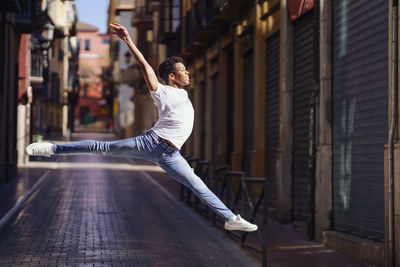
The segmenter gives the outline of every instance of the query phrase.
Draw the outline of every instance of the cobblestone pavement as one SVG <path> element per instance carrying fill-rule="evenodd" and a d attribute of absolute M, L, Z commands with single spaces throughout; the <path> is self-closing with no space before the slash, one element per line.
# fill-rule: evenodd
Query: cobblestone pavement
<path fill-rule="evenodd" d="M 119 159 L 96 156 L 79 155 L 71 156 L 59 163 L 46 162 L 41 164 L 53 169 L 44 183 L 26 204 L 17 217 L 0 233 L 0 266 L 172 266 L 256 266 L 260 264 L 250 258 L 234 243 L 221 232 L 212 227 L 191 210 L 180 202 L 170 198 L 143 173 L 142 168 L 152 168 L 153 172 L 160 171 L 154 166 L 133 165 L 126 159 Z"/>

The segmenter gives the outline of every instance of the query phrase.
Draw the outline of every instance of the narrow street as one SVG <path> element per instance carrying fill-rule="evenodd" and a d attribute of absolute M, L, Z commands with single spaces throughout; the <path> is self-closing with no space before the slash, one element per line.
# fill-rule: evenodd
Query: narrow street
<path fill-rule="evenodd" d="M 58 162 L 33 162 L 32 166 L 51 169 L 43 183 L 27 202 L 14 220 L 3 229 L 0 235 L 0 266 L 28 265 L 35 266 L 72 266 L 77 265 L 98 266 L 153 266 L 157 265 L 178 266 L 257 266 L 258 263 L 249 258 L 240 248 L 221 232 L 212 227 L 190 209 L 176 199 L 152 177 L 152 173 L 156 174 L 162 172 L 157 166 L 141 165 L 139 160 L 135 161 L 123 158 L 113 158 L 90 155 L 63 156 Z"/>

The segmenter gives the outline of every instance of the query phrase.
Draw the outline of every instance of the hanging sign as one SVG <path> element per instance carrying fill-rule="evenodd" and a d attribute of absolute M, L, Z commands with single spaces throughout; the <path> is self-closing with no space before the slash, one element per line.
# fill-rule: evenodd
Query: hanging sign
<path fill-rule="evenodd" d="M 304 14 L 311 10 L 314 6 L 314 0 L 287 0 L 287 6 L 290 17 L 292 21 L 293 21 L 300 17 Z"/>

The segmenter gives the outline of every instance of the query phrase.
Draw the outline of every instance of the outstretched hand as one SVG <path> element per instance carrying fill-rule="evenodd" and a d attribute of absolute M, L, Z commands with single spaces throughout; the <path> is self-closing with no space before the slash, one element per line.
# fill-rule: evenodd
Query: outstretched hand
<path fill-rule="evenodd" d="M 145 80 L 148 87 L 151 91 L 155 91 L 158 86 L 158 80 L 156 75 L 153 69 L 145 59 L 142 53 L 141 53 L 133 42 L 126 28 L 118 23 L 110 23 L 109 25 L 112 31 L 111 33 L 116 35 L 120 38 L 125 41 L 129 48 L 139 65 Z"/>
<path fill-rule="evenodd" d="M 126 28 L 123 26 L 117 23 L 110 23 L 109 25 L 113 31 L 112 34 L 115 34 L 120 38 L 125 41 L 128 41 L 129 37 L 130 37 L 128 32 Z"/>

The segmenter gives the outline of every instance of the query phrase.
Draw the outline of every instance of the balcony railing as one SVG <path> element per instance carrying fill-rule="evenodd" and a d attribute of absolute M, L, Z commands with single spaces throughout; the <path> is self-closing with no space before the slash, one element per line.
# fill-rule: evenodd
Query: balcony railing
<path fill-rule="evenodd" d="M 21 9 L 20 11 L 15 14 L 16 22 L 19 24 L 27 24 L 32 23 L 33 11 L 33 6 L 32 8 L 33 2 L 33 0 L 27 0 L 23 1 L 19 1 Z"/>
<path fill-rule="evenodd" d="M 36 50 L 31 50 L 31 64 L 30 81 L 33 88 L 35 97 L 39 98 L 43 98 L 46 97 L 46 91 L 47 85 L 45 80 L 45 76 L 47 76 L 47 73 L 48 69 L 44 67 L 44 64 L 45 60 L 43 56 L 42 51 L 38 49 L 34 49 Z"/>
<path fill-rule="evenodd" d="M 43 80 L 43 55 L 40 53 L 33 52 L 31 55 L 31 76 L 37 78 L 42 78 Z"/>
<path fill-rule="evenodd" d="M 44 22 L 47 18 L 45 12 L 41 9 L 41 5 L 38 4 L 38 1 L 32 0 L 20 0 L 19 2 L 20 6 L 20 10 L 15 13 L 15 20 L 17 25 L 21 29 L 26 33 L 31 33 L 36 30 L 41 29 Z"/>
<path fill-rule="evenodd" d="M 143 22 L 147 22 L 145 21 L 151 20 L 151 15 L 153 11 L 151 7 L 160 1 L 156 0 L 158 1 L 136 0 L 135 3 L 136 14 L 135 17 L 135 22 L 133 23 Z"/>
<path fill-rule="evenodd" d="M 20 5 L 18 0 L 3 0 L 0 4 L 0 10 L 3 11 L 17 12 L 20 11 Z"/>
<path fill-rule="evenodd" d="M 185 15 L 185 31 L 183 36 L 185 45 L 184 50 L 182 55 L 186 58 L 190 58 L 202 49 L 212 43 L 218 35 L 224 32 L 229 26 L 231 22 L 237 19 L 238 14 L 242 13 L 247 8 L 254 4 L 254 0 L 199 0 L 193 3 L 191 10 L 190 8 Z"/>
<path fill-rule="evenodd" d="M 185 40 L 187 45 L 194 44 L 203 44 L 211 41 L 213 36 L 219 34 L 229 22 L 230 20 L 234 19 L 241 10 L 248 5 L 255 2 L 252 0 L 198 0 L 193 5 L 192 9 L 189 10 L 186 15 L 186 25 Z"/>
<path fill-rule="evenodd" d="M 226 1 L 219 0 L 215 1 L 211 0 L 199 0 L 194 3 L 192 8 L 187 12 L 186 17 L 186 44 L 197 42 L 202 42 L 207 41 L 206 39 L 212 32 L 216 30 L 211 24 L 214 18 L 220 13 L 220 8 L 224 7 Z"/>
<path fill-rule="evenodd" d="M 138 15 L 141 16 L 145 16 L 150 14 L 159 7 L 160 0 L 135 0 L 134 3 L 134 5 Z"/>

